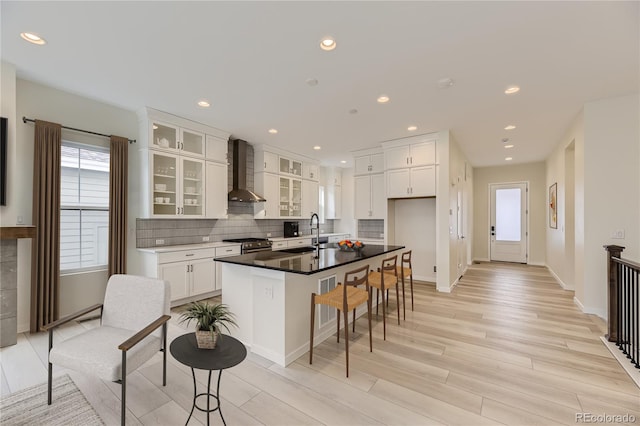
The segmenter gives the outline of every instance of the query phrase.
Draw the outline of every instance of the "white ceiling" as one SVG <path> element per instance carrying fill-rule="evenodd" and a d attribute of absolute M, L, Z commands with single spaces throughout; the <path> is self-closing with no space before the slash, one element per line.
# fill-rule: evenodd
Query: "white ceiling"
<path fill-rule="evenodd" d="M 348 151 L 375 146 L 381 141 L 449 129 L 474 166 L 504 165 L 507 154 L 517 163 L 545 160 L 585 102 L 639 91 L 639 2 L 314 2 L 1 2 L 1 50 L 2 60 L 15 64 L 20 77 L 135 111 L 145 105 L 223 129 L 251 143 L 264 143 L 317 158 L 330 165 L 351 157 Z M 48 43 L 44 46 L 30 45 L 18 36 L 24 30 L 40 34 Z M 319 49 L 319 40 L 327 34 L 335 37 L 339 46 L 329 53 Z M 456 84 L 448 89 L 438 89 L 437 80 L 450 76 Z M 519 94 L 508 96 L 503 91 L 512 83 L 522 87 Z M 383 106 L 375 102 L 380 93 L 388 95 L 392 100 Z M 516 147 L 507 151 L 500 140 L 507 136 Z M 213 104 L 206 110 L 195 105 L 203 97 Z M 313 88 L 304 82 L 313 77 L 320 82 Z M 516 130 L 504 131 L 507 124 L 516 124 Z M 272 127 L 280 130 L 276 136 L 266 132 Z M 406 131 L 411 124 L 418 126 L 417 132 Z M 322 151 L 313 151 L 313 145 L 322 145 Z"/>

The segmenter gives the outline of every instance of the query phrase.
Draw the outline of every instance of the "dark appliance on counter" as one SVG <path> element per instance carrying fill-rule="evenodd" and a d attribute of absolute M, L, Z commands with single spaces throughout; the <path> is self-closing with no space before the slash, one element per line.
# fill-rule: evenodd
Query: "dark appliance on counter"
<path fill-rule="evenodd" d="M 297 222 L 293 222 L 285 221 L 284 224 L 284 236 L 285 238 L 298 237 L 299 235 L 299 223 Z"/>
<path fill-rule="evenodd" d="M 263 251 L 272 251 L 272 242 L 265 238 L 240 238 L 238 239 L 226 239 L 222 241 L 224 242 L 241 243 L 241 253 L 243 254 L 256 252 Z"/>

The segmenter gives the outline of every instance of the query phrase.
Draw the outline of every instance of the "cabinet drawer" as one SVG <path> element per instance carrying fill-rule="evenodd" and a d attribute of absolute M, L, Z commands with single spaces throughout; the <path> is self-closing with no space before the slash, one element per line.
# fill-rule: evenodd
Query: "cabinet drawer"
<path fill-rule="evenodd" d="M 238 245 L 237 246 L 233 246 L 221 247 L 215 249 L 215 256 L 216 258 L 223 257 L 240 255 L 241 253 L 241 247 L 242 246 Z"/>
<path fill-rule="evenodd" d="M 285 241 L 274 241 L 272 245 L 272 250 L 279 250 L 287 248 L 287 242 Z"/>
<path fill-rule="evenodd" d="M 312 243 L 312 239 L 310 238 L 307 238 L 303 239 L 298 239 L 291 241 L 287 241 L 287 247 L 289 247 L 310 246 Z"/>
<path fill-rule="evenodd" d="M 183 261 L 187 261 L 195 259 L 208 258 L 206 257 L 213 258 L 215 254 L 215 249 L 212 248 L 208 249 L 186 250 L 172 252 L 158 253 L 158 263 L 161 264 L 165 263 Z"/>

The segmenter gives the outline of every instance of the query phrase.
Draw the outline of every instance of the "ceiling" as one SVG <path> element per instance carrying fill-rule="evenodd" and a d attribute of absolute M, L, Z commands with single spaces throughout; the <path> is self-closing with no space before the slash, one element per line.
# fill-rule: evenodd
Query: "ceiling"
<path fill-rule="evenodd" d="M 147 106 L 223 129 L 251 143 L 264 143 L 320 159 L 325 164 L 340 165 L 340 160 L 351 160 L 350 151 L 376 146 L 382 141 L 449 129 L 473 166 L 503 165 L 507 156 L 513 157 L 512 164 L 545 160 L 586 102 L 639 91 L 639 2 L 264 2 L 55 2 L 1 1 L 1 59 L 16 65 L 17 76 L 134 111 Z M 31 45 L 20 38 L 20 32 L 36 32 L 48 41 L 44 46 Z M 337 40 L 337 49 L 327 52 L 319 48 L 320 39 L 328 34 Z M 451 77 L 455 84 L 447 89 L 438 88 L 438 80 Z M 504 91 L 510 84 L 522 87 L 518 94 L 504 95 Z M 203 109 L 195 104 L 201 98 L 211 101 L 211 108 Z M 387 104 L 378 104 L 375 99 L 383 93 L 391 98 Z M 515 147 L 506 150 L 501 139 L 508 138 Z M 307 85 L 307 79 L 317 79 L 317 86 Z M 509 123 L 517 127 L 512 131 L 503 130 Z M 279 130 L 275 136 L 267 132 L 271 127 Z M 413 132 L 406 130 L 411 124 L 419 128 Z"/>

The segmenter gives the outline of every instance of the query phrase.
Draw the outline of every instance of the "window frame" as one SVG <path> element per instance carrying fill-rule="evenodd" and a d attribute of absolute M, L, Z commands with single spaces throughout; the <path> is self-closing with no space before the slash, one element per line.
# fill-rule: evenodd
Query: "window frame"
<path fill-rule="evenodd" d="M 62 194 L 60 200 L 60 213 L 62 216 L 62 211 L 70 211 L 79 212 L 80 217 L 79 221 L 80 227 L 80 250 L 82 244 L 82 211 L 110 211 L 110 201 L 108 206 L 88 205 L 66 205 L 62 203 Z M 81 273 L 105 271 L 108 269 L 108 255 L 107 258 L 107 263 L 75 268 L 63 269 L 60 263 L 60 276 L 72 275 Z M 63 139 L 61 143 L 62 146 L 104 153 L 110 154 L 110 149 L 107 147 L 85 143 L 78 142 L 67 139 Z M 60 229 L 59 233 L 62 238 L 62 232 Z M 61 163 L 61 176 L 63 167 Z M 107 239 L 107 251 L 108 249 L 108 237 Z M 111 173 L 109 166 L 109 177 Z M 82 252 L 80 251 L 80 257 L 82 257 Z M 80 178 L 77 183 L 80 185 Z M 62 249 L 60 241 L 60 251 Z M 107 225 L 107 234 L 108 232 L 108 223 Z M 79 166 L 77 170 L 81 170 Z M 62 155 L 61 162 L 62 164 Z M 62 181 L 61 188 L 62 190 Z"/>

